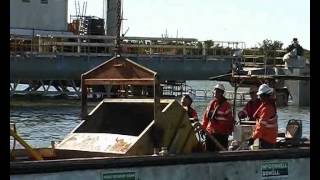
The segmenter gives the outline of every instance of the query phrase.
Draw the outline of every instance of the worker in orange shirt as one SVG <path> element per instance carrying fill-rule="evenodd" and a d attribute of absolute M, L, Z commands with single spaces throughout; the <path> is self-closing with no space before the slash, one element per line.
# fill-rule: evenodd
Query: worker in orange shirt
<path fill-rule="evenodd" d="M 225 87 L 221 84 L 217 84 L 214 88 L 213 94 L 214 92 L 214 94 L 213 98 L 207 107 L 203 117 L 203 125 L 202 123 L 203 128 L 207 131 L 209 135 L 213 136 L 226 150 L 228 146 L 228 138 L 229 136 L 233 131 L 234 126 L 235 122 L 232 113 L 231 107 L 224 96 L 223 95 L 225 91 Z M 206 136 L 206 149 L 209 151 L 215 151 L 219 150 L 216 143 L 207 135 Z"/>
<path fill-rule="evenodd" d="M 252 137 L 247 141 L 249 141 L 248 146 L 252 145 L 255 139 L 259 139 L 259 148 L 266 149 L 273 148 L 276 142 L 277 134 L 278 136 L 277 112 L 276 108 L 275 101 L 272 97 L 273 91 L 272 87 L 271 89 L 267 84 L 262 84 L 259 88 L 257 95 L 258 95 L 261 100 L 262 103 L 255 113 L 254 112 L 253 118 L 256 119 L 256 126 Z"/>
<path fill-rule="evenodd" d="M 192 102 L 193 102 L 192 98 L 188 95 L 184 95 L 183 97 L 182 95 L 181 102 L 182 106 L 187 110 L 188 116 L 191 122 L 198 122 L 199 120 L 198 121 L 198 116 L 196 110 L 191 107 Z"/>
<path fill-rule="evenodd" d="M 258 90 L 259 89 L 255 86 L 251 86 L 253 87 L 250 87 L 249 92 L 251 98 L 247 103 L 243 109 L 243 110 L 238 113 L 238 115 L 239 119 L 243 119 L 247 117 L 249 118 L 249 121 L 255 121 L 254 117 L 253 119 L 253 114 L 254 114 L 261 104 L 261 100 L 259 99 L 257 94 Z"/>

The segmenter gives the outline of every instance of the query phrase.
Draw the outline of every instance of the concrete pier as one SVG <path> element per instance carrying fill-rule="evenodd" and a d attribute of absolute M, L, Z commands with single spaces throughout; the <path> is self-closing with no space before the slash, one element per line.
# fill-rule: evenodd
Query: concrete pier
<path fill-rule="evenodd" d="M 310 106 L 310 80 L 285 80 L 285 85 L 288 88 L 293 99 L 293 104 L 299 106 Z M 288 75 L 292 75 L 299 76 L 305 75 L 310 73 L 310 70 L 308 66 L 306 66 L 306 67 L 302 69 L 300 68 L 290 68 L 286 70 L 286 74 Z"/>
<path fill-rule="evenodd" d="M 290 92 L 293 99 L 293 103 L 294 105 L 303 106 L 310 106 L 310 80 L 294 80 L 296 81 L 290 80 L 285 80 L 284 84 L 287 86 Z M 298 57 L 287 59 L 285 60 L 286 64 L 286 68 L 284 70 L 285 74 L 291 76 L 289 75 L 296 76 L 309 76 L 310 74 L 310 65 L 309 61 L 306 61 L 303 57 L 299 56 L 296 56 Z"/>

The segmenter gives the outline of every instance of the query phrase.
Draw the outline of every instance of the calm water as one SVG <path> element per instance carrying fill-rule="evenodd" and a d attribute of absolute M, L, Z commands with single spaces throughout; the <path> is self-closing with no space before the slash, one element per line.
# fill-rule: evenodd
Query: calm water
<path fill-rule="evenodd" d="M 70 106 L 52 106 L 27 107 L 12 107 L 10 110 L 10 122 L 15 123 L 19 134 L 34 147 L 44 147 L 49 146 L 51 141 L 60 141 L 80 123 L 80 107 Z M 310 111 L 309 107 L 304 107 L 288 106 L 286 107 L 282 107 L 278 109 L 279 121 L 278 120 L 279 128 L 279 132 L 284 132 L 286 124 L 289 119 L 299 119 L 303 120 L 303 137 L 310 137 Z M 186 83 L 196 89 L 210 89 L 217 83 L 213 81 L 190 81 Z M 195 98 L 193 105 L 197 111 L 200 119 L 202 115 L 210 99 L 201 99 Z M 232 90 L 230 84 L 225 84 L 227 89 L 228 90 Z M 241 107 L 237 107 L 237 111 L 242 108 Z M 239 90 L 241 91 L 246 89 Z"/>

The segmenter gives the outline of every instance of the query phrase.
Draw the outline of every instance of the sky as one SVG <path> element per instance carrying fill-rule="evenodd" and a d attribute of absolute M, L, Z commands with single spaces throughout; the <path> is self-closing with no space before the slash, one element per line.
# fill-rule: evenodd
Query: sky
<path fill-rule="evenodd" d="M 122 25 L 125 31 L 129 26 L 129 30 L 125 36 L 136 36 L 159 37 L 167 31 L 168 37 L 191 38 L 195 38 L 201 41 L 205 40 L 224 41 L 242 41 L 246 43 L 246 47 L 252 47 L 256 46 L 264 40 L 268 39 L 273 41 L 277 40 L 284 43 L 283 47 L 287 47 L 291 43 L 293 38 L 296 37 L 303 48 L 310 50 L 310 0 L 123 0 L 123 13 L 125 20 Z M 87 6 L 86 15 L 90 15 L 103 17 L 103 0 L 87 0 Z M 75 14 L 75 0 L 68 0 L 68 14 Z M 81 8 L 85 0 L 79 0 Z"/>

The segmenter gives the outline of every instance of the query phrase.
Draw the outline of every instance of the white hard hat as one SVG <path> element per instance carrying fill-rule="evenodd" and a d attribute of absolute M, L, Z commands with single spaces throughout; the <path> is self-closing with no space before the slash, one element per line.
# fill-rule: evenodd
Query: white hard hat
<path fill-rule="evenodd" d="M 213 88 L 216 89 L 221 89 L 219 90 L 225 91 L 225 89 L 223 85 L 222 84 L 218 84 Z"/>
<path fill-rule="evenodd" d="M 272 87 L 271 89 L 267 84 L 264 84 L 260 85 L 260 86 L 258 90 L 257 95 L 266 94 L 271 94 L 273 91 Z"/>

